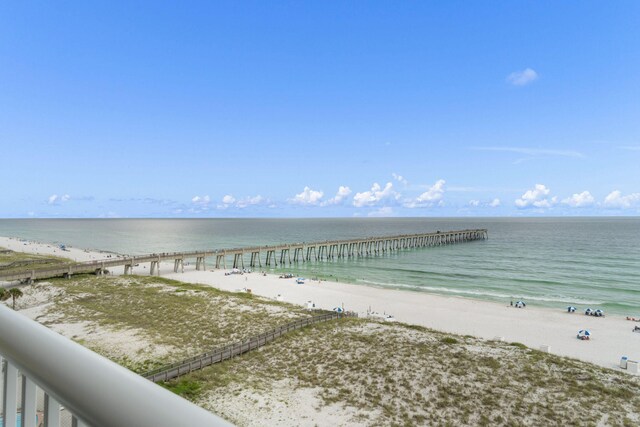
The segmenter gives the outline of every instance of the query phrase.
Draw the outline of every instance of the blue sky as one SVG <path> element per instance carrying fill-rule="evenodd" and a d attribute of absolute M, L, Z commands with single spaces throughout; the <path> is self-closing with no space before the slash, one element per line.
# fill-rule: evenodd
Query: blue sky
<path fill-rule="evenodd" d="M 640 2 L 632 0 L 603 3 L 599 1 L 284 2 L 3 2 L 0 6 L 0 217 L 216 217 L 639 215 L 640 200 Z"/>

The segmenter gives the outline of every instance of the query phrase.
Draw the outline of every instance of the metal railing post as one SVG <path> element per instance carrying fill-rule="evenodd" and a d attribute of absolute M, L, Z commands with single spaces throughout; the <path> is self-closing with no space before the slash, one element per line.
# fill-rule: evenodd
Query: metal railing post
<path fill-rule="evenodd" d="M 36 384 L 26 376 L 22 374 L 22 404 L 21 413 L 22 423 L 21 427 L 36 427 Z"/>
<path fill-rule="evenodd" d="M 17 398 L 18 376 L 18 371 L 16 367 L 7 360 L 5 360 L 4 373 L 4 381 L 3 383 L 4 387 L 3 394 L 4 426 L 13 426 L 17 424 Z"/>
<path fill-rule="evenodd" d="M 52 397 L 45 393 L 44 406 L 45 418 L 44 427 L 60 427 L 60 404 Z"/>

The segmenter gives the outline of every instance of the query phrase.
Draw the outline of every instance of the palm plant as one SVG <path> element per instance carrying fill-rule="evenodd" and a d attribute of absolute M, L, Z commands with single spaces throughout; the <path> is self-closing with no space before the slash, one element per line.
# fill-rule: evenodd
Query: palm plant
<path fill-rule="evenodd" d="M 19 289 L 17 288 L 13 288 L 8 290 L 2 289 L 0 289 L 0 301 L 3 301 L 12 298 L 12 307 L 15 311 L 15 306 L 16 300 L 22 296 L 23 296 L 23 292 Z"/>

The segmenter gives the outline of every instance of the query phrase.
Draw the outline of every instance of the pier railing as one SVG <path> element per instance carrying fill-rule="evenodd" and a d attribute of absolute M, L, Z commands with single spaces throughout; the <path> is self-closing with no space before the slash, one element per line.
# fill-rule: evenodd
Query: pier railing
<path fill-rule="evenodd" d="M 281 336 L 291 331 L 299 329 L 312 324 L 337 319 L 345 315 L 342 313 L 332 312 L 316 316 L 300 319 L 275 328 L 253 337 L 247 340 L 234 343 L 184 360 L 160 367 L 142 374 L 143 377 L 153 382 L 166 381 L 232 358 L 263 346 Z"/>
<path fill-rule="evenodd" d="M 146 426 L 172 427 L 185 425 L 196 426 L 230 426 L 231 424 L 211 413 L 156 385 L 99 355 L 0 304 L 0 363 L 2 367 L 2 391 L 3 425 L 7 427 L 15 427 L 21 416 L 21 427 L 36 427 L 42 416 L 46 427 L 60 427 L 63 412 L 72 413 L 72 426 L 77 427 L 89 426 L 98 427 Z M 38 397 L 44 390 L 44 398 L 41 408 Z"/>

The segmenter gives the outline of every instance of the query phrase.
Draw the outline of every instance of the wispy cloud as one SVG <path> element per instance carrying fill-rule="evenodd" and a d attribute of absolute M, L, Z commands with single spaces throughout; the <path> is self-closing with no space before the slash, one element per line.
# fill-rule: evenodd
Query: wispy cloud
<path fill-rule="evenodd" d="M 107 211 L 109 212 L 102 213 L 97 216 L 100 218 L 121 218 L 121 217 L 118 213 L 111 211 Z"/>
<path fill-rule="evenodd" d="M 486 201 L 485 202 L 475 199 L 473 199 L 469 201 L 468 205 L 472 207 L 487 207 L 494 208 L 498 207 L 502 204 L 501 203 L 500 199 L 496 198 L 492 199 L 494 200 Z"/>
<path fill-rule="evenodd" d="M 530 84 L 539 78 L 538 73 L 534 70 L 530 68 L 525 69 L 520 71 L 516 71 L 508 75 L 506 79 L 509 84 L 516 86 L 524 86 Z"/>
<path fill-rule="evenodd" d="M 209 205 L 211 201 L 211 199 L 209 195 L 200 196 L 196 195 L 191 200 L 192 203 L 196 205 L 205 206 Z"/>
<path fill-rule="evenodd" d="M 133 202 L 140 203 L 158 205 L 165 206 L 174 205 L 178 203 L 174 200 L 166 199 L 162 199 L 147 197 L 143 198 L 109 198 L 108 201 L 110 202 L 123 203 Z M 93 200 L 93 197 L 82 199 L 85 200 Z M 78 200 L 78 198 L 74 197 L 73 200 Z"/>
<path fill-rule="evenodd" d="M 235 206 L 238 208 L 243 209 L 252 206 L 260 205 L 269 204 L 269 199 L 261 195 L 257 195 L 255 196 L 251 196 L 240 199 L 236 201 Z"/>
<path fill-rule="evenodd" d="M 401 175 L 397 174 L 394 172 L 393 174 L 392 172 L 392 177 L 397 181 L 401 183 L 406 186 L 407 184 L 408 186 L 408 180 L 404 177 Z"/>
<path fill-rule="evenodd" d="M 483 187 L 454 185 L 452 186 L 447 185 L 447 192 L 460 192 L 462 193 L 485 192 L 493 193 L 498 192 L 518 192 L 522 190 L 521 188 L 503 187 Z"/>
<path fill-rule="evenodd" d="M 64 203 L 70 200 L 71 198 L 72 197 L 67 194 L 61 195 L 55 194 L 53 194 L 47 198 L 47 204 L 52 205 L 58 205 L 62 203 Z"/>
<path fill-rule="evenodd" d="M 570 157 L 575 158 L 581 158 L 585 157 L 583 153 L 573 150 L 563 150 L 540 148 L 520 147 L 498 146 L 488 146 L 484 147 L 472 147 L 472 149 L 480 151 L 507 152 L 531 156 L 537 157 L 548 156 Z"/>
<path fill-rule="evenodd" d="M 209 195 L 205 195 L 201 196 L 197 195 L 192 197 L 191 202 L 191 207 L 187 211 L 192 214 L 199 214 L 208 212 L 210 209 L 211 198 Z"/>
<path fill-rule="evenodd" d="M 393 207 L 385 206 L 370 212 L 366 215 L 369 217 L 389 217 L 394 215 Z"/>

